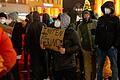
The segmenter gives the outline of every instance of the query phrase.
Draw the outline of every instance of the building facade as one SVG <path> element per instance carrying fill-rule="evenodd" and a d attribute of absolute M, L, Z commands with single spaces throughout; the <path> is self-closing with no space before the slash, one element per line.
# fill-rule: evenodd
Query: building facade
<path fill-rule="evenodd" d="M 30 12 L 30 8 L 28 4 L 28 1 L 26 0 L 0 0 L 0 12 L 4 12 L 8 14 L 12 12 L 17 11 L 18 13 L 19 18 L 24 19 L 25 19 L 25 16 Z"/>
<path fill-rule="evenodd" d="M 57 17 L 59 13 L 62 13 L 63 9 L 62 4 L 63 6 L 63 1 L 61 0 L 30 0 L 29 3 L 28 3 L 31 9 L 31 11 L 38 11 L 40 13 L 47 13 L 51 16 L 53 17 Z"/>
<path fill-rule="evenodd" d="M 62 13 L 63 9 L 62 7 L 63 3 L 63 1 L 61 0 L 0 0 L 0 12 L 4 12 L 9 13 L 15 11 L 19 12 L 20 13 L 28 13 L 32 11 L 38 11 L 40 13 L 47 13 L 51 16 L 53 17 L 57 17 L 59 13 Z"/>

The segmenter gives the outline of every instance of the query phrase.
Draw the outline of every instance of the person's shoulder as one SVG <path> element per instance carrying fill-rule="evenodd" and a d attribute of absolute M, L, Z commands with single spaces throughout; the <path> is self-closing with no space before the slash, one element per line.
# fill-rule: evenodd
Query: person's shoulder
<path fill-rule="evenodd" d="M 117 20 L 119 20 L 119 17 L 114 15 L 113 17 Z"/>
<path fill-rule="evenodd" d="M 65 31 L 68 33 L 76 32 L 75 31 L 75 29 L 73 27 L 69 26 Z"/>
<path fill-rule="evenodd" d="M 93 23 L 95 23 L 99 20 L 96 19 L 91 19 Z"/>

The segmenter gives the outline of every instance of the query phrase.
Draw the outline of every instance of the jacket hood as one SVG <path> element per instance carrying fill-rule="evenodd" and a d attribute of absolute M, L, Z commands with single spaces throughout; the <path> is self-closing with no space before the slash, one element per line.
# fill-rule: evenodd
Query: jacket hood
<path fill-rule="evenodd" d="M 111 13 L 109 14 L 113 14 L 114 12 L 114 3 L 112 1 L 108 1 L 104 3 L 101 7 L 102 12 L 105 14 L 105 13 L 104 9 L 106 8 L 110 8 L 111 9 Z"/>
<path fill-rule="evenodd" d="M 60 15 L 61 27 L 62 28 L 67 28 L 69 26 L 70 22 L 70 17 L 65 13 L 64 13 Z"/>
<path fill-rule="evenodd" d="M 32 12 L 27 15 L 26 16 L 26 17 L 29 21 L 30 23 L 32 20 Z"/>
<path fill-rule="evenodd" d="M 32 20 L 34 21 L 38 21 L 39 19 L 39 13 L 36 11 L 35 11 L 31 14 L 32 16 Z"/>
<path fill-rule="evenodd" d="M 75 10 L 71 10 L 66 13 L 70 16 L 70 19 L 71 17 L 70 23 L 75 23 L 76 21 L 77 16 L 77 12 Z"/>

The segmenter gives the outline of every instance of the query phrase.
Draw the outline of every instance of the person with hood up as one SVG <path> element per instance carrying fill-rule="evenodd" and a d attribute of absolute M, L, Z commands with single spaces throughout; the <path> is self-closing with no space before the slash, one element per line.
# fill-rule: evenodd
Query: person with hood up
<path fill-rule="evenodd" d="M 65 31 L 63 41 L 63 45 L 61 45 L 58 52 L 54 51 L 52 52 L 53 60 L 53 67 L 54 71 L 53 69 L 54 80 L 77 80 L 76 77 L 76 60 L 75 55 L 76 57 L 76 52 L 79 51 L 80 47 L 79 39 L 80 41 L 78 34 L 74 29 L 72 26 L 69 26 L 70 22 L 70 17 L 65 13 L 61 13 L 58 18 L 54 23 L 54 26 L 57 28 L 64 29 Z"/>
<path fill-rule="evenodd" d="M 104 3 L 101 7 L 102 13 L 103 11 L 103 16 L 99 17 L 97 24 L 96 30 L 95 39 L 96 48 L 98 56 L 98 67 L 97 80 L 103 80 L 103 67 L 105 62 L 106 56 L 108 56 L 110 60 L 111 64 L 111 68 L 112 72 L 111 80 L 117 80 L 118 75 L 117 60 L 117 48 L 119 47 L 120 43 L 120 23 L 119 18 L 114 15 L 114 3 L 112 1 L 108 1 Z"/>
<path fill-rule="evenodd" d="M 28 65 L 27 67 L 28 63 L 28 52 L 26 48 L 26 35 L 28 28 L 28 27 L 32 21 L 32 15 L 31 17 L 32 12 L 30 12 L 27 16 L 26 14 L 26 18 L 22 23 L 24 30 L 24 70 L 23 71 L 29 70 L 28 69 Z"/>
<path fill-rule="evenodd" d="M 43 27 L 45 27 L 44 23 L 40 22 L 39 13 L 37 11 L 33 11 L 35 12 L 32 12 L 32 15 L 31 13 L 33 21 L 29 24 L 28 29 L 26 33 L 26 47 L 28 50 L 30 54 L 30 68 L 32 71 L 30 77 L 34 80 L 44 80 L 42 79 L 46 78 L 46 72 L 44 72 L 44 65 L 45 65 L 44 61 L 45 57 L 43 52 L 40 46 L 40 36 L 42 28 Z"/>

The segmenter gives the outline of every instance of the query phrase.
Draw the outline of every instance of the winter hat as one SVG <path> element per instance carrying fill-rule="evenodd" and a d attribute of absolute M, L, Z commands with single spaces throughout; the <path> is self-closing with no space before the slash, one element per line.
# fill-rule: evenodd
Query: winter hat
<path fill-rule="evenodd" d="M 106 1 L 101 7 L 102 12 L 105 14 L 105 10 L 103 9 L 108 8 L 112 9 L 111 10 L 111 14 L 115 13 L 114 12 L 114 3 L 111 1 Z"/>
<path fill-rule="evenodd" d="M 37 21 L 40 20 L 38 11 L 34 11 L 31 15 L 32 15 L 32 19 L 33 21 Z"/>
<path fill-rule="evenodd" d="M 28 13 L 30 14 L 26 15 L 26 20 L 27 18 L 30 23 L 32 20 L 32 13 Z"/>
<path fill-rule="evenodd" d="M 85 14 L 90 14 L 90 11 L 86 10 L 84 10 L 83 12 L 83 16 Z"/>
<path fill-rule="evenodd" d="M 11 12 L 13 13 L 9 13 L 8 16 L 13 20 L 17 20 L 18 18 L 18 12 Z"/>
<path fill-rule="evenodd" d="M 7 20 L 7 17 L 5 13 L 3 12 L 1 12 L 0 15 L 0 17 L 5 17 Z"/>
<path fill-rule="evenodd" d="M 62 28 L 67 28 L 69 26 L 70 22 L 70 17 L 65 13 L 64 13 L 60 15 L 61 27 Z"/>

